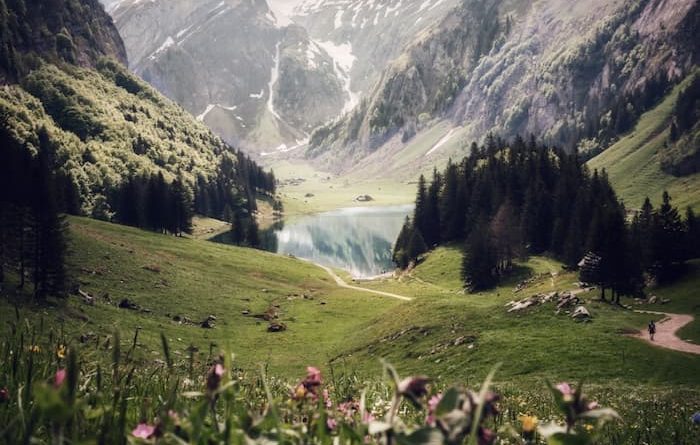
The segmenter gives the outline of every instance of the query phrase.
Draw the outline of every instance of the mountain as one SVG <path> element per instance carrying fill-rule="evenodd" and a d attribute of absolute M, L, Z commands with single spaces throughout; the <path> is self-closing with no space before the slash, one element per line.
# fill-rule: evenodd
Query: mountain
<path fill-rule="evenodd" d="M 363 165 L 408 157 L 418 169 L 462 150 L 473 140 L 481 140 L 489 131 L 503 137 L 532 133 L 547 142 L 593 154 L 599 152 L 631 128 L 641 114 L 650 108 L 698 64 L 698 43 L 694 36 L 698 28 L 698 3 L 691 0 L 666 1 L 662 0 L 618 1 L 587 0 L 574 4 L 557 0 L 532 1 L 468 0 L 459 5 L 437 24 L 415 38 L 385 70 L 357 109 L 345 118 L 317 130 L 312 136 L 308 153 L 329 165 L 338 165 L 338 156 L 346 159 L 340 168 L 348 168 L 359 162 Z"/>
<path fill-rule="evenodd" d="M 126 62 L 126 51 L 110 17 L 97 0 L 37 2 L 30 7 L 21 0 L 0 0 L 0 18 L 2 25 L 0 108 L 0 125 L 3 131 L 3 152 L 8 154 L 14 149 L 28 150 L 32 155 L 49 148 L 53 168 L 65 178 L 80 196 L 80 213 L 107 219 L 112 218 L 118 204 L 117 193 L 122 185 L 137 176 L 162 174 L 167 183 L 179 179 L 193 192 L 212 187 L 226 177 L 226 197 L 219 192 L 216 196 L 234 208 L 249 211 L 255 208 L 253 196 L 257 187 L 261 185 L 259 168 L 216 136 L 187 112 L 128 71 L 122 63 Z"/>
<path fill-rule="evenodd" d="M 305 29 L 274 13 L 264 1 L 214 0 L 176 0 L 143 2 L 126 0 L 108 5 L 127 47 L 132 70 L 207 124 L 226 140 L 253 152 L 299 146 L 313 128 L 340 113 L 350 98 L 337 74 L 343 70 L 323 47 L 310 39 Z"/>
<path fill-rule="evenodd" d="M 457 0 L 426 1 L 422 0 L 359 1 L 239 0 L 157 0 L 146 2 L 136 0 L 104 1 L 124 39 L 133 71 L 200 119 L 226 140 L 254 153 L 292 150 L 301 147 L 315 128 L 334 120 L 353 109 L 359 102 L 360 96 L 376 82 L 383 66 L 399 54 L 404 43 L 444 14 Z"/>
<path fill-rule="evenodd" d="M 117 30 L 112 25 L 112 20 L 100 6 L 98 0 L 86 0 L 79 2 L 63 0 L 32 2 L 28 6 L 24 0 L 0 0 L 0 83 L 6 83 L 15 81 L 40 64 L 39 58 L 56 63 L 63 62 L 85 67 L 95 67 L 101 58 L 107 56 L 115 59 L 122 63 L 126 63 L 126 51 Z"/>

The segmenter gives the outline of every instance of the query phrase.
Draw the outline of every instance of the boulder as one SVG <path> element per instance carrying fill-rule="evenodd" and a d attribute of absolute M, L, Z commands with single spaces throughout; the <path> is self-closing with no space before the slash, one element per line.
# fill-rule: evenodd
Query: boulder
<path fill-rule="evenodd" d="M 589 311 L 583 306 L 577 306 L 573 313 L 572 312 L 571 317 L 579 321 L 582 321 L 587 320 L 592 318 L 592 317 Z"/>
<path fill-rule="evenodd" d="M 287 327 L 284 323 L 277 322 L 273 322 L 271 323 L 270 323 L 267 329 L 268 332 L 274 333 L 286 331 Z"/>
<path fill-rule="evenodd" d="M 120 301 L 118 307 L 122 309 L 135 310 L 139 310 L 139 306 L 134 302 L 128 299 L 129 298 L 125 298 Z"/>

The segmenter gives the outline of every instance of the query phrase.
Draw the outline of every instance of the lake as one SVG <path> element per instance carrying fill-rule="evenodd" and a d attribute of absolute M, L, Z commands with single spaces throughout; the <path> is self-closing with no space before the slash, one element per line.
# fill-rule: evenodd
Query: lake
<path fill-rule="evenodd" d="M 395 266 L 391 260 L 393 246 L 406 216 L 412 212 L 413 205 L 379 207 L 354 207 L 300 217 L 279 224 L 261 234 L 263 248 L 277 253 L 299 257 L 330 267 L 346 270 L 356 278 L 369 278 L 394 270 Z"/>

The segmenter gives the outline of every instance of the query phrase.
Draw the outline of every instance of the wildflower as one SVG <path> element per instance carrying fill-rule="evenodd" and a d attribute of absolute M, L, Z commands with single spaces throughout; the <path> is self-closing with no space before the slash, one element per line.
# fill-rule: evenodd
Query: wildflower
<path fill-rule="evenodd" d="M 326 425 L 329 430 L 335 430 L 337 427 L 337 421 L 334 419 L 330 417 L 326 419 Z"/>
<path fill-rule="evenodd" d="M 66 376 L 67 373 L 65 369 L 60 369 L 56 371 L 54 378 L 54 388 L 58 389 L 62 386 L 65 380 Z"/>
<path fill-rule="evenodd" d="M 593 425 L 589 424 L 585 424 L 584 427 L 586 430 L 586 431 L 590 433 L 593 429 Z"/>
<path fill-rule="evenodd" d="M 38 345 L 31 345 L 29 348 L 29 352 L 34 353 L 40 353 L 41 351 L 41 347 Z"/>
<path fill-rule="evenodd" d="M 303 383 L 299 383 L 295 388 L 292 395 L 295 400 L 300 400 L 305 398 L 307 394 L 307 391 Z"/>
<path fill-rule="evenodd" d="M 156 427 L 145 423 L 139 423 L 136 428 L 132 431 L 132 435 L 137 438 L 145 439 L 149 439 L 154 436 L 156 431 Z"/>
<path fill-rule="evenodd" d="M 66 356 L 66 346 L 64 345 L 59 345 L 57 349 L 56 354 L 59 359 L 64 359 Z"/>
<path fill-rule="evenodd" d="M 700 411 L 696 412 L 696 414 L 695 412 L 691 418 L 692 422 L 696 425 L 700 425 Z"/>
<path fill-rule="evenodd" d="M 412 377 L 409 377 L 401 381 L 398 385 L 398 392 L 403 396 L 410 400 L 413 404 L 419 407 L 420 403 L 419 399 L 427 394 L 427 383 L 429 382 L 429 378 L 422 376 L 416 376 Z"/>
<path fill-rule="evenodd" d="M 564 401 L 568 402 L 573 401 L 574 397 L 574 391 L 568 383 L 563 382 L 556 385 L 556 389 L 559 390 L 563 397 Z"/>
<path fill-rule="evenodd" d="M 528 433 L 532 433 L 536 428 L 538 424 L 538 419 L 536 416 L 524 415 L 520 415 L 519 419 L 522 425 L 523 432 Z"/>
<path fill-rule="evenodd" d="M 436 420 L 436 410 L 442 398 L 442 394 L 438 394 L 431 397 L 428 402 L 428 414 L 426 418 L 426 424 L 434 427 Z"/>
<path fill-rule="evenodd" d="M 309 366 L 307 369 L 307 376 L 294 388 L 293 397 L 296 400 L 301 400 L 308 396 L 315 400 L 318 398 L 317 389 L 322 383 L 322 379 L 320 370 L 314 367 Z"/>
<path fill-rule="evenodd" d="M 224 373 L 224 367 L 218 363 L 210 368 L 207 378 L 207 389 L 212 392 L 216 391 L 219 387 Z"/>
<path fill-rule="evenodd" d="M 319 369 L 311 366 L 307 367 L 307 376 L 305 381 L 310 385 L 319 386 L 322 382 L 321 373 Z"/>
<path fill-rule="evenodd" d="M 8 401 L 9 401 L 9 390 L 5 387 L 1 388 L 0 389 L 0 403 L 4 403 Z"/>

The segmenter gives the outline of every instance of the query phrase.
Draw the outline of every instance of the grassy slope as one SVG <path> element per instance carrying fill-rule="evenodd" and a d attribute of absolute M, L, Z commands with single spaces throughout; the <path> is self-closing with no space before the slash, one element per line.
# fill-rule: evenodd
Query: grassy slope
<path fill-rule="evenodd" d="M 647 194 L 656 205 L 660 202 L 662 190 L 668 190 L 679 209 L 689 205 L 696 209 L 700 209 L 700 173 L 678 178 L 661 171 L 660 164 L 660 153 L 664 148 L 664 144 L 668 139 L 671 114 L 679 92 L 688 85 L 689 78 L 674 89 L 658 106 L 643 115 L 632 132 L 589 162 L 589 167 L 600 169 L 605 168 L 619 196 L 624 199 L 629 208 L 639 208 Z"/>
<path fill-rule="evenodd" d="M 559 263 L 537 256 L 520 266 L 518 276 L 493 291 L 472 295 L 461 294 L 459 275 L 460 255 L 456 248 L 440 248 L 414 271 L 398 280 L 384 280 L 361 285 L 417 297 L 408 303 L 338 288 L 321 269 L 299 260 L 196 240 L 164 236 L 87 219 L 71 219 L 73 246 L 71 265 L 85 290 L 98 297 L 96 306 L 83 305 L 76 296 L 59 309 L 37 308 L 32 313 L 47 318 L 54 327 L 62 320 L 73 338 L 92 331 L 103 338 L 118 328 L 126 345 L 137 326 L 142 328 L 138 353 L 146 359 L 160 358 L 159 333 L 164 331 L 177 355 L 184 357 L 188 346 L 194 343 L 205 357 L 212 342 L 236 352 L 239 366 L 249 369 L 266 362 L 273 374 L 298 375 L 306 364 L 323 364 L 333 357 L 334 368 L 375 376 L 380 371 L 378 358 L 388 358 L 404 373 L 424 372 L 446 383 L 456 380 L 473 382 L 482 377 L 497 362 L 504 363 L 498 377 L 504 381 L 550 378 L 609 382 L 697 385 L 700 357 L 653 348 L 640 341 L 621 334 L 642 328 L 649 317 L 595 302 L 588 304 L 596 319 L 590 324 L 577 324 L 564 315 L 556 316 L 551 304 L 516 315 L 508 314 L 503 306 L 508 301 L 542 291 L 572 289 L 577 276 L 567 273 L 549 274 L 560 270 Z M 700 316 L 695 294 L 700 276 L 700 263 L 693 263 L 690 278 L 679 285 L 654 290 L 659 296 L 673 299 L 668 306 L 644 306 L 645 309 L 690 312 Z M 281 319 L 290 329 L 280 334 L 266 333 L 267 323 L 241 314 L 245 308 L 260 314 L 273 304 L 281 305 Z M 174 323 L 170 318 L 177 314 L 199 321 L 211 313 L 218 318 L 215 330 Z M 114 303 L 127 297 L 153 312 L 144 313 L 118 309 L 100 297 L 107 292 Z M 515 282 L 532 273 L 539 277 L 528 289 L 513 296 Z M 5 300 L 0 300 L 0 322 L 13 316 Z M 304 293 L 314 296 L 313 301 L 289 296 Z M 466 336 L 467 342 L 454 346 L 454 340 Z M 696 324 L 687 335 L 695 338 Z"/>
<path fill-rule="evenodd" d="M 418 286 L 420 297 L 415 301 L 401 306 L 388 318 L 380 316 L 361 337 L 354 339 L 354 350 L 335 361 L 340 366 L 360 370 L 371 369 L 376 358 L 385 357 L 405 372 L 422 372 L 449 380 L 479 380 L 497 362 L 504 363 L 498 375 L 502 380 L 551 378 L 605 382 L 611 380 L 633 383 L 642 382 L 655 385 L 674 384 L 696 385 L 700 366 L 700 357 L 653 348 L 638 340 L 622 335 L 643 328 L 649 316 L 591 301 L 588 306 L 596 318 L 592 323 L 580 324 L 563 315 L 554 315 L 554 305 L 548 304 L 516 315 L 506 313 L 504 303 L 536 293 L 574 288 L 575 274 L 559 273 L 552 278 L 550 272 L 561 272 L 560 266 L 551 260 L 537 257 L 520 266 L 520 277 L 533 273 L 540 277 L 525 290 L 514 296 L 513 290 L 517 277 L 492 291 L 473 295 L 465 295 L 460 292 L 459 270 L 460 258 L 458 249 L 440 248 L 400 283 L 393 282 L 375 283 L 378 288 L 400 291 L 401 286 Z M 690 291 L 699 277 L 696 269 L 692 280 L 675 288 L 658 289 L 658 295 L 673 297 L 678 308 L 700 316 L 700 310 L 691 302 L 696 296 Z M 454 341 L 463 336 L 476 338 L 472 348 L 467 343 L 454 347 Z M 673 309 L 665 306 L 644 306 L 652 310 Z M 585 296 L 591 299 L 598 294 Z"/>
<path fill-rule="evenodd" d="M 239 356 L 238 364 L 245 368 L 252 368 L 263 362 L 268 364 L 271 371 L 283 375 L 298 375 L 307 364 L 321 364 L 343 347 L 345 338 L 362 329 L 378 314 L 385 313 L 399 303 L 395 300 L 339 289 L 322 269 L 302 261 L 247 249 L 230 247 L 203 241 L 160 235 L 87 219 L 71 219 L 72 246 L 71 267 L 80 279 L 82 289 L 98 297 L 96 306 L 86 306 L 73 296 L 66 306 L 54 311 L 42 308 L 33 313 L 47 316 L 53 325 L 64 319 L 68 330 L 77 336 L 91 332 L 104 336 L 119 328 L 123 339 L 129 339 L 137 326 L 142 327 L 139 352 L 145 357 L 161 358 L 159 332 L 165 332 L 176 355 L 187 356 L 185 350 L 192 342 L 203 353 L 208 353 L 210 342 L 218 343 L 219 348 L 227 346 Z M 272 304 L 280 304 L 281 319 L 289 328 L 285 333 L 266 333 L 267 323 L 240 313 L 248 308 L 254 314 L 262 313 Z M 215 329 L 208 330 L 195 326 L 177 324 L 170 319 L 176 314 L 200 321 L 210 314 L 218 318 Z M 151 310 L 149 314 L 120 309 L 101 298 L 106 292 L 115 304 L 123 298 L 128 298 Z M 14 316 L 5 299 L 0 299 L 0 320 Z M 312 300 L 288 296 L 305 293 L 314 296 Z"/>

